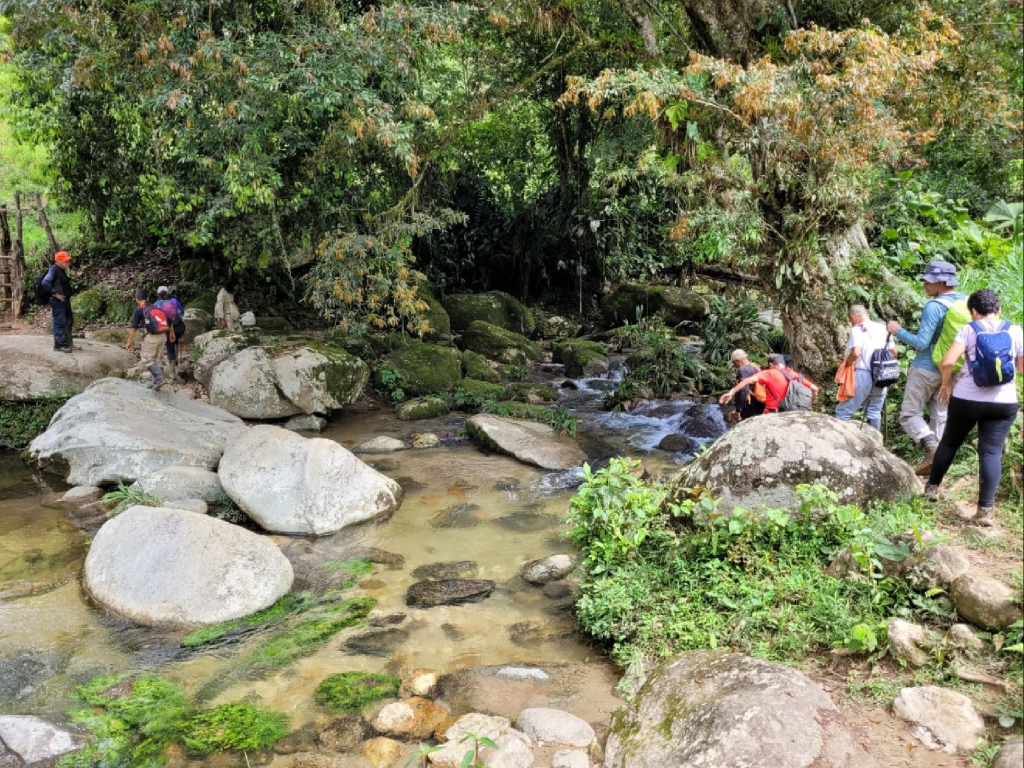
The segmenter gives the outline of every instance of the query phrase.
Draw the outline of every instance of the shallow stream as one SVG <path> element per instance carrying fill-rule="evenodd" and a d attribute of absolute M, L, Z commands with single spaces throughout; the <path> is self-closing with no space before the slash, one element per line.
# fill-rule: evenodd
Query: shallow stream
<path fill-rule="evenodd" d="M 186 650 L 178 645 L 184 633 L 135 627 L 96 607 L 82 590 L 80 576 L 90 534 L 54 501 L 66 488 L 58 479 L 36 474 L 13 453 L 0 454 L 0 714 L 60 715 L 69 708 L 74 687 L 97 675 L 144 669 L 165 675 L 208 704 L 254 696 L 268 706 L 289 713 L 296 728 L 318 714 L 310 692 L 329 673 L 352 670 L 387 671 L 398 675 L 423 666 L 443 672 L 482 665 L 579 662 L 610 666 L 600 650 L 575 632 L 569 596 L 526 584 L 517 574 L 525 562 L 574 549 L 562 535 L 564 514 L 578 481 L 578 471 L 554 473 L 523 465 L 511 458 L 483 451 L 462 436 L 463 413 L 420 422 L 399 422 L 388 408 L 366 412 L 341 411 L 334 416 L 323 436 L 352 448 L 379 434 L 407 440 L 413 432 L 434 432 L 445 440 L 441 447 L 361 457 L 404 487 L 404 501 L 391 519 L 320 538 L 273 536 L 295 567 L 298 588 L 306 586 L 322 563 L 348 557 L 368 546 L 389 554 L 390 564 L 377 564 L 346 595 L 374 597 L 380 615 L 404 613 L 408 618 L 392 631 L 346 630 L 319 649 L 282 670 L 254 677 L 233 665 L 248 641 L 206 649 Z M 561 387 L 562 403 L 578 416 L 578 440 L 595 466 L 618 454 L 641 458 L 652 474 L 668 473 L 687 457 L 655 449 L 661 438 L 691 422 L 724 429 L 718 408 L 679 401 L 654 401 L 627 415 L 601 411 L 599 398 L 615 383 L 607 379 L 569 382 L 551 372 L 542 377 Z M 475 604 L 409 610 L 403 599 L 418 567 L 448 561 L 473 561 L 476 577 L 494 580 L 498 586 L 490 598 Z"/>

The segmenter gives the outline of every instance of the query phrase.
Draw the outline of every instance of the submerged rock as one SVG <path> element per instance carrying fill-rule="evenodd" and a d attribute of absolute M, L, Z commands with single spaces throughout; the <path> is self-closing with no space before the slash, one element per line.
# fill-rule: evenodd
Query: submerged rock
<path fill-rule="evenodd" d="M 0 401 L 32 401 L 50 397 L 67 397 L 81 392 L 93 382 L 106 376 L 112 371 L 125 371 L 136 366 L 138 361 L 132 353 L 118 346 L 94 340 L 74 339 L 75 349 L 73 355 L 54 351 L 52 336 L 30 335 L 1 335 L 0 340 Z"/>
<path fill-rule="evenodd" d="M 489 596 L 496 586 L 495 581 L 478 579 L 441 579 L 416 582 L 407 590 L 406 603 L 409 607 L 427 608 L 442 605 L 454 605 L 480 601 Z"/>
<path fill-rule="evenodd" d="M 384 627 L 380 628 L 372 628 L 360 634 L 348 638 L 344 643 L 344 648 L 351 653 L 384 657 L 391 657 L 397 647 L 406 641 L 409 637 L 409 631 L 396 627 Z"/>
<path fill-rule="evenodd" d="M 291 417 L 284 423 L 284 428 L 292 431 L 301 432 L 305 431 L 319 433 L 323 431 L 327 425 L 327 420 L 319 416 L 308 414 L 304 414 Z"/>
<path fill-rule="evenodd" d="M 799 484 L 822 484 L 836 491 L 842 502 L 864 505 L 874 500 L 896 500 L 920 489 L 920 484 L 911 467 L 896 457 L 854 425 L 815 412 L 794 412 L 774 415 L 769 419 L 747 419 L 724 435 L 673 478 L 670 498 L 677 496 L 683 488 L 706 487 L 713 489 L 723 512 L 738 507 L 753 509 L 763 507 L 790 509 L 798 507 L 795 490 Z"/>
<path fill-rule="evenodd" d="M 93 541 L 84 565 L 85 587 L 98 602 L 123 617 L 147 626 L 196 627 L 230 621 L 267 608 L 290 590 L 294 578 L 291 564 L 272 541 L 247 530 L 207 516 L 181 510 L 134 506 L 104 524 Z"/>
<path fill-rule="evenodd" d="M 4 765 L 15 765 L 35 766 L 52 765 L 60 756 L 79 750 L 88 741 L 83 735 L 54 725 L 40 718 L 32 716 L 0 716 L 0 764 L 4 764 L 3 744 L 20 759 L 16 764 L 12 759 Z"/>
<path fill-rule="evenodd" d="M 215 470 L 230 435 L 245 429 L 243 422 L 228 412 L 210 405 L 161 392 L 153 392 L 141 384 L 117 378 L 107 378 L 91 384 L 85 391 L 69 400 L 55 415 L 48 429 L 29 444 L 28 454 L 41 468 L 63 474 L 68 484 L 105 486 L 122 482 L 131 483 L 159 469 L 172 466 L 187 466 Z"/>
<path fill-rule="evenodd" d="M 479 413 L 467 420 L 466 427 L 471 436 L 484 446 L 513 457 L 522 462 L 551 470 L 562 470 L 581 466 L 586 459 L 585 455 L 571 438 L 557 435 L 554 429 L 548 425 Z"/>
<path fill-rule="evenodd" d="M 775 768 L 806 768 L 812 765 L 839 765 L 877 768 L 877 764 L 836 725 L 837 708 L 821 688 L 797 671 L 784 665 L 720 651 L 692 651 L 670 658 L 653 669 L 632 703 L 615 713 L 605 755 L 605 768 L 665 768 L 669 766 L 771 766 Z"/>
<path fill-rule="evenodd" d="M 549 557 L 532 561 L 524 565 L 521 571 L 522 578 L 533 584 L 542 585 L 561 579 L 570 573 L 575 565 L 571 556 L 564 554 L 557 554 Z"/>
<path fill-rule="evenodd" d="M 379 436 L 364 442 L 355 448 L 355 453 L 381 454 L 392 453 L 406 449 L 405 443 L 399 439 L 387 436 Z"/>
<path fill-rule="evenodd" d="M 263 425 L 249 429 L 230 442 L 220 463 L 218 473 L 225 490 L 238 506 L 265 530 L 293 534 L 329 535 L 349 525 L 390 514 L 398 507 L 402 496 L 401 487 L 394 481 L 371 468 L 337 443 L 322 438 L 307 438 L 279 427 Z"/>
<path fill-rule="evenodd" d="M 422 565 L 412 571 L 413 578 L 423 580 L 458 579 L 475 578 L 479 569 L 477 562 L 468 561 L 451 561 Z"/>

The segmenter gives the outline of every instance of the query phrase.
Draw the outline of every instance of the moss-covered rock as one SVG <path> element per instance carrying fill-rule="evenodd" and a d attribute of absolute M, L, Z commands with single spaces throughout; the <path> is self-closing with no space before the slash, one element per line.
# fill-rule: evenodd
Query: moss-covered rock
<path fill-rule="evenodd" d="M 607 361 L 607 351 L 605 345 L 598 342 L 578 340 L 573 340 L 556 344 L 553 348 L 553 359 L 565 365 L 565 374 L 570 377 L 575 378 L 583 375 L 583 369 L 587 362 L 595 359 Z"/>
<path fill-rule="evenodd" d="M 421 318 L 427 322 L 430 329 L 423 334 L 423 339 L 429 341 L 446 341 L 451 339 L 451 323 L 448 313 L 437 299 L 420 287 L 417 297 L 428 304 L 429 308 L 421 314 Z"/>
<path fill-rule="evenodd" d="M 508 364 L 523 365 L 529 361 L 539 359 L 541 352 L 539 345 L 520 334 L 486 322 L 477 320 L 465 329 L 462 337 L 465 348 L 483 355 L 489 359 Z"/>
<path fill-rule="evenodd" d="M 616 325 L 637 320 L 637 307 L 642 307 L 642 316 L 660 315 L 668 325 L 673 326 L 683 322 L 700 322 L 707 317 L 709 307 L 706 299 L 695 292 L 673 286 L 648 286 L 640 284 L 627 283 L 619 286 L 605 297 L 602 303 L 602 313 L 607 324 Z"/>
<path fill-rule="evenodd" d="M 443 304 L 449 315 L 452 329 L 462 331 L 468 328 L 476 321 L 484 321 L 496 326 L 528 336 L 532 335 L 536 328 L 536 322 L 530 309 L 508 294 L 500 291 L 493 291 L 480 294 L 453 294 L 444 298 Z"/>
<path fill-rule="evenodd" d="M 270 316 L 257 318 L 257 327 L 263 331 L 271 334 L 288 333 L 294 330 L 293 326 L 286 318 Z"/>
<path fill-rule="evenodd" d="M 99 287 L 94 287 L 73 296 L 71 300 L 72 310 L 76 320 L 80 318 L 87 323 L 96 322 L 103 316 L 106 300 L 105 294 Z"/>
<path fill-rule="evenodd" d="M 444 415 L 449 412 L 450 406 L 447 398 L 435 396 L 426 396 L 407 401 L 396 406 L 395 411 L 397 417 L 401 420 L 420 420 Z"/>
<path fill-rule="evenodd" d="M 558 394 L 551 385 L 529 382 L 514 382 L 505 386 L 506 399 L 534 404 L 553 402 L 558 400 Z"/>
<path fill-rule="evenodd" d="M 467 349 L 462 354 L 462 360 L 465 377 L 471 379 L 483 382 L 489 382 L 495 384 L 500 383 L 500 375 L 498 371 L 488 363 L 487 359 L 482 355 Z"/>
<path fill-rule="evenodd" d="M 477 405 L 485 401 L 490 400 L 499 401 L 505 399 L 505 387 L 498 384 L 466 378 L 461 381 L 458 389 L 463 393 L 465 402 L 470 405 Z"/>
<path fill-rule="evenodd" d="M 457 350 L 414 340 L 387 355 L 380 368 L 396 370 L 401 374 L 402 388 L 407 395 L 417 396 L 453 390 L 462 377 L 462 369 L 461 356 Z"/>
<path fill-rule="evenodd" d="M 209 291 L 201 294 L 188 302 L 185 309 L 193 308 L 202 310 L 213 316 L 215 308 L 218 291 Z"/>
<path fill-rule="evenodd" d="M 376 701 L 397 696 L 401 683 L 399 678 L 381 674 L 358 672 L 346 672 L 329 675 L 316 687 L 314 694 L 315 700 L 330 712 L 336 714 L 358 712 Z"/>
<path fill-rule="evenodd" d="M 539 312 L 535 312 L 537 326 L 535 335 L 542 340 L 556 340 L 572 338 L 578 334 L 582 328 L 581 324 L 564 316 L 543 314 Z"/>
<path fill-rule="evenodd" d="M 124 347 L 127 342 L 129 331 L 127 326 L 112 328 L 100 328 L 86 332 L 86 338 L 92 340 Z M 141 337 L 138 333 L 135 340 L 137 345 Z"/>

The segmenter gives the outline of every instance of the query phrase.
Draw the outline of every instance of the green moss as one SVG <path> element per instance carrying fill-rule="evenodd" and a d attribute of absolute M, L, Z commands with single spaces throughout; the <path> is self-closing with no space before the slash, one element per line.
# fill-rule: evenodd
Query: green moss
<path fill-rule="evenodd" d="M 553 348 L 553 360 L 565 364 L 565 374 L 573 379 L 583 375 L 583 369 L 586 363 L 594 359 L 607 360 L 607 351 L 605 346 L 598 342 L 578 340 L 573 340 L 556 344 Z"/>
<path fill-rule="evenodd" d="M 463 333 L 463 344 L 467 349 L 485 356 L 489 359 L 508 364 L 525 364 L 529 361 L 538 359 L 541 351 L 539 345 L 530 341 L 522 335 L 483 321 L 474 321 Z"/>
<path fill-rule="evenodd" d="M 216 305 L 216 299 L 219 291 L 204 292 L 186 304 L 186 309 L 191 308 L 201 309 L 213 316 Z"/>
<path fill-rule="evenodd" d="M 465 375 L 466 378 L 484 382 L 488 382 L 496 384 L 500 382 L 500 376 L 497 370 L 489 365 L 487 359 L 482 355 L 468 349 L 462 352 L 462 362 Z"/>
<path fill-rule="evenodd" d="M 449 412 L 450 406 L 447 398 L 435 396 L 417 398 L 400 404 L 395 407 L 396 416 L 401 420 L 419 420 L 441 416 Z"/>
<path fill-rule="evenodd" d="M 449 315 L 440 302 L 420 287 L 417 297 L 428 304 L 428 309 L 420 314 L 421 318 L 428 323 L 430 330 L 423 334 L 424 340 L 448 340 L 451 336 L 451 325 Z"/>
<path fill-rule="evenodd" d="M 542 339 L 549 340 L 570 338 L 578 334 L 582 327 L 580 323 L 561 316 L 549 316 L 539 313 L 535 313 L 537 320 L 536 336 Z"/>
<path fill-rule="evenodd" d="M 493 383 L 473 380 L 466 378 L 461 383 L 455 399 L 458 405 L 467 405 L 475 407 L 488 400 L 505 400 L 505 387 Z"/>
<path fill-rule="evenodd" d="M 222 705 L 193 717 L 185 725 L 180 738 L 191 753 L 204 756 L 216 752 L 230 750 L 267 750 L 288 733 L 289 718 L 281 713 L 245 702 L 236 702 Z"/>
<path fill-rule="evenodd" d="M 106 301 L 105 293 L 99 288 L 91 288 L 73 296 L 71 300 L 72 311 L 76 319 L 80 318 L 86 322 L 97 322 L 103 314 Z"/>
<path fill-rule="evenodd" d="M 289 615 L 308 608 L 312 603 L 312 595 L 308 592 L 288 593 L 266 610 L 236 620 L 202 628 L 187 635 L 181 642 L 182 647 L 198 647 L 212 643 L 230 636 L 235 636 L 266 627 L 278 622 Z"/>
<path fill-rule="evenodd" d="M 352 587 L 359 578 L 372 572 L 373 568 L 373 563 L 368 560 L 357 558 L 345 558 L 325 562 L 321 565 L 326 568 L 341 571 L 345 573 L 346 577 L 341 587 L 343 589 L 348 589 Z"/>
<path fill-rule="evenodd" d="M 12 449 L 19 450 L 28 446 L 35 437 L 46 430 L 55 413 L 67 400 L 68 396 L 53 396 L 32 402 L 0 402 L 0 449 Z"/>
<path fill-rule="evenodd" d="M 275 334 L 292 332 L 294 329 L 293 325 L 286 319 L 281 317 L 266 316 L 257 318 L 257 327 L 267 333 Z"/>
<path fill-rule="evenodd" d="M 364 362 L 344 349 L 331 344 L 306 341 L 302 345 L 326 357 L 329 362 L 312 370 L 311 374 L 312 380 L 322 380 L 328 393 L 339 403 L 347 404 L 353 402 L 362 392 L 369 378 L 369 368 Z"/>
<path fill-rule="evenodd" d="M 684 321 L 699 322 L 707 315 L 708 307 L 706 299 L 691 291 L 673 286 L 650 286 L 628 283 L 619 286 L 611 293 L 607 295 L 602 303 L 602 312 L 607 323 L 611 324 L 634 323 L 638 321 L 637 306 L 642 307 L 642 316 L 646 317 L 657 314 L 662 316 L 668 325 L 676 325 Z"/>
<path fill-rule="evenodd" d="M 462 368 L 460 355 L 456 349 L 425 343 L 417 340 L 409 343 L 403 347 L 392 352 L 385 357 L 380 368 L 398 371 L 401 375 L 402 387 L 406 395 L 417 396 L 452 390 L 462 377 Z"/>
<path fill-rule="evenodd" d="M 537 327 L 532 312 L 520 302 L 508 294 L 500 291 L 492 291 L 481 294 L 453 294 L 444 298 L 443 304 L 449 315 L 452 328 L 458 331 L 464 330 L 477 321 L 484 321 L 505 329 L 526 335 L 532 335 Z"/>
<path fill-rule="evenodd" d="M 546 402 L 553 402 L 558 400 L 558 394 L 551 385 L 527 382 L 515 382 L 508 384 L 505 388 L 505 397 L 510 400 L 524 402 L 529 402 L 532 400 L 540 400 Z"/>
<path fill-rule="evenodd" d="M 358 712 L 376 701 L 397 696 L 401 679 L 387 675 L 357 672 L 346 672 L 329 675 L 316 687 L 314 694 L 315 700 L 333 714 Z"/>

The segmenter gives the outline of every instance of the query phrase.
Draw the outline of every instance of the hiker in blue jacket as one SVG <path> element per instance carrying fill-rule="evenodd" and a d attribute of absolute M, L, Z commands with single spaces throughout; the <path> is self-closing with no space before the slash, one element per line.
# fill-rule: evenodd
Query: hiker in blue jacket
<path fill-rule="evenodd" d="M 54 340 L 54 350 L 66 353 L 73 352 L 72 332 L 74 319 L 71 305 L 72 287 L 66 270 L 70 265 L 71 257 L 66 251 L 58 251 L 54 257 L 54 263 L 48 270 L 42 281 L 42 288 L 49 297 L 48 301 L 52 314 L 52 329 Z"/>
<path fill-rule="evenodd" d="M 899 422 L 905 432 L 925 450 L 925 456 L 916 469 L 916 474 L 925 476 L 929 473 L 944 430 L 947 417 L 947 405 L 939 400 L 938 393 L 942 380 L 938 367 L 932 360 L 932 352 L 941 332 L 944 319 L 949 308 L 954 302 L 966 298 L 954 289 L 958 284 L 955 265 L 945 261 L 931 261 L 920 278 L 923 289 L 930 298 L 922 312 L 921 323 L 917 334 L 912 334 L 891 319 L 887 324 L 887 330 L 898 341 L 915 349 L 916 353 L 907 373 Z M 927 405 L 930 415 L 930 422 L 924 419 L 924 410 Z"/>

